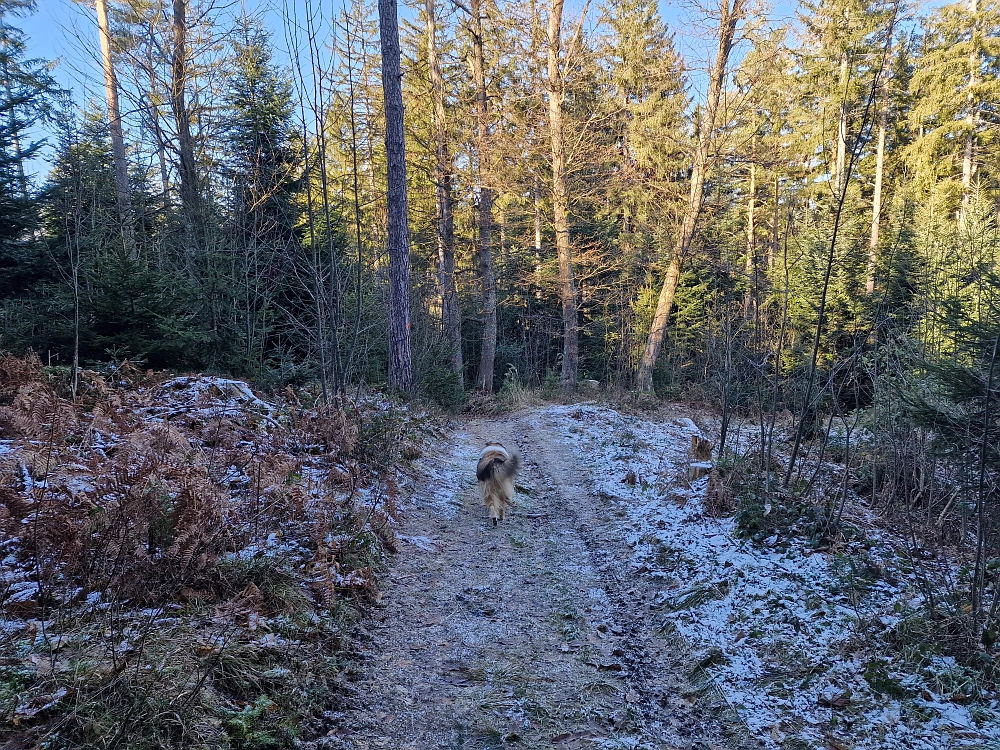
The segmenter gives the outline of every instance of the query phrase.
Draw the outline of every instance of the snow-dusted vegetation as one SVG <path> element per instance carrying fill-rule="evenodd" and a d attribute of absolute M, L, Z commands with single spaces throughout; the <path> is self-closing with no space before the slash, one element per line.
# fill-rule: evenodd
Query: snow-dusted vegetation
<path fill-rule="evenodd" d="M 625 516 L 608 513 L 609 522 L 620 523 L 632 549 L 635 571 L 656 581 L 662 591 L 648 613 L 682 634 L 699 653 L 703 670 L 742 718 L 753 735 L 774 748 L 907 748 L 996 747 L 1000 739 L 1000 697 L 992 680 L 968 657 L 957 659 L 950 652 L 931 598 L 946 599 L 949 589 L 960 586 L 962 560 L 932 553 L 911 535 L 894 528 L 860 504 L 845 509 L 842 526 L 822 539 L 810 534 L 804 506 L 798 516 L 782 516 L 777 497 L 758 508 L 750 497 L 731 498 L 735 512 L 716 518 L 711 493 L 732 492 L 715 473 L 689 482 L 691 436 L 716 432 L 716 418 L 707 415 L 697 424 L 682 410 L 673 418 L 641 418 L 592 404 L 544 407 L 531 416 L 555 425 L 588 467 L 597 492 Z"/>
<path fill-rule="evenodd" d="M 394 463 L 405 443 L 407 417 L 376 397 L 351 408 L 307 408 L 290 389 L 272 400 L 261 399 L 243 381 L 207 376 L 163 377 L 124 366 L 103 374 L 83 370 L 74 400 L 66 384 L 47 376 L 36 358 L 0 357 L 0 552 L 2 556 L 0 642 L 0 716 L 23 746 L 246 746 L 286 743 L 322 724 L 322 712 L 336 694 L 344 628 L 355 618 L 356 605 L 375 594 L 373 567 L 395 543 L 391 526 L 396 494 Z"/>

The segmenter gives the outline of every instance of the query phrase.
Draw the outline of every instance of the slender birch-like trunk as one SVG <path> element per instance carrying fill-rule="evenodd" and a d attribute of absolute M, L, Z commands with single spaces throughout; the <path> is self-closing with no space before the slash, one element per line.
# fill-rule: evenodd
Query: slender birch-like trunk
<path fill-rule="evenodd" d="M 967 89 L 967 111 L 965 119 L 966 131 L 963 148 L 962 175 L 962 197 L 958 219 L 959 227 L 963 229 L 966 227 L 968 208 L 971 197 L 973 181 L 976 173 L 976 164 L 975 159 L 977 140 L 976 132 L 977 122 L 977 115 L 974 90 L 978 83 L 981 62 L 976 42 L 979 32 L 978 21 L 975 17 L 978 12 L 978 0 L 969 0 L 968 11 L 973 18 L 973 29 L 969 55 L 969 81 Z"/>
<path fill-rule="evenodd" d="M 848 122 L 849 109 L 848 104 L 848 89 L 849 63 L 848 54 L 845 50 L 840 61 L 840 72 L 839 79 L 841 99 L 838 122 L 838 132 L 836 146 L 834 183 L 836 195 L 840 195 L 844 188 L 846 165 Z"/>
<path fill-rule="evenodd" d="M 758 287 L 758 262 L 756 244 L 756 202 L 757 180 L 756 134 L 751 137 L 751 154 L 748 179 L 745 273 L 748 281 L 744 301 L 744 313 L 749 318 L 751 311 L 755 304 Z"/>
<path fill-rule="evenodd" d="M 661 350 L 680 274 L 681 264 L 689 251 L 702 207 L 704 182 L 709 166 L 709 155 L 726 69 L 733 44 L 736 27 L 744 12 L 745 0 L 725 0 L 721 0 L 717 52 L 710 74 L 707 100 L 698 131 L 698 140 L 694 156 L 689 198 L 678 236 L 676 240 L 658 300 L 654 318 L 637 375 L 637 387 L 644 391 L 652 391 L 653 371 Z"/>
<path fill-rule="evenodd" d="M 885 148 L 888 119 L 888 106 L 889 90 L 887 85 L 884 90 L 884 98 L 881 109 L 877 139 L 875 175 L 874 180 L 871 230 L 870 234 L 866 286 L 866 293 L 870 295 L 874 293 L 875 287 L 875 276 L 877 260 L 877 248 L 879 243 L 885 156 Z"/>

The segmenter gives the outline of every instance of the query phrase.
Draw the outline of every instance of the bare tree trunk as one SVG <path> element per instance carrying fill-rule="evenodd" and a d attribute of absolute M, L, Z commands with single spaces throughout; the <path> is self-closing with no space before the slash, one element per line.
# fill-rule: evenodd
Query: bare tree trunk
<path fill-rule="evenodd" d="M 966 225 L 968 208 L 971 197 L 972 185 L 976 171 L 975 155 L 976 149 L 976 133 L 977 117 L 974 90 L 978 83 L 980 68 L 980 59 L 978 51 L 975 45 L 971 45 L 969 56 L 969 82 L 967 88 L 967 111 L 965 119 L 966 131 L 963 150 L 962 193 L 962 199 L 958 219 L 959 227 L 964 229 Z M 969 0 L 968 12 L 974 17 L 978 11 L 978 0 Z M 975 18 L 973 22 L 977 26 Z"/>
<path fill-rule="evenodd" d="M 437 53 L 436 26 L 436 12 L 434 0 L 425 0 L 426 27 L 428 50 L 428 60 L 433 96 L 433 122 L 436 140 L 436 165 L 437 235 L 439 262 L 439 279 L 442 297 L 442 321 L 450 351 L 450 367 L 461 379 L 463 375 L 461 313 L 455 278 L 454 233 L 451 156 L 448 151 L 445 108 L 444 82 Z"/>
<path fill-rule="evenodd" d="M 757 169 L 755 147 L 751 157 L 749 174 L 746 239 L 747 248 L 746 267 L 747 273 L 752 273 L 756 267 L 756 217 L 755 213 L 756 205 L 756 177 Z"/>
<path fill-rule="evenodd" d="M 108 19 L 107 0 L 96 0 L 96 8 L 102 55 L 104 80 L 108 110 L 109 130 L 111 139 L 114 165 L 116 194 L 120 219 L 126 228 L 131 222 L 130 197 L 129 183 L 124 140 L 118 96 L 118 85 L 112 57 L 110 28 Z"/>
<path fill-rule="evenodd" d="M 877 250 L 880 232 L 880 219 L 882 207 L 882 192 L 884 172 L 886 134 L 888 119 L 888 87 L 886 87 L 884 100 L 881 108 L 878 134 L 877 139 L 876 162 L 873 193 L 872 220 L 869 244 L 869 250 L 866 285 L 866 293 L 870 295 L 874 293 L 875 287 L 875 275 L 877 259 Z"/>
<path fill-rule="evenodd" d="M 28 183 L 24 167 L 24 161 L 20 144 L 20 126 L 14 106 L 8 110 L 8 130 L 10 135 L 18 170 L 18 180 L 21 198 L 27 200 L 29 196 Z M 2 63 L 3 67 L 3 79 L 5 83 L 5 89 L 8 102 L 15 99 L 11 83 L 11 77 L 8 66 L 7 58 L 5 57 Z"/>
<path fill-rule="evenodd" d="M 489 170 L 489 100 L 486 85 L 481 0 L 470 0 L 468 11 L 470 18 L 469 30 L 473 49 L 471 63 L 476 93 L 476 145 L 479 195 L 477 209 L 479 269 L 483 288 L 483 328 L 480 360 L 476 386 L 486 392 L 491 392 L 493 388 L 497 334 L 497 297 L 494 264 L 492 255 L 493 193 L 487 182 Z"/>
<path fill-rule="evenodd" d="M 773 209 L 771 227 L 771 236 L 768 248 L 768 257 L 767 266 L 769 270 L 773 269 L 778 252 L 779 242 L 779 218 L 780 202 L 779 198 L 780 184 L 780 177 L 777 173 L 774 178 L 773 195 Z"/>
<path fill-rule="evenodd" d="M 396 0 L 378 0 L 382 66 L 382 78 L 386 126 L 385 135 L 387 166 L 387 226 L 389 263 L 389 386 L 405 392 L 411 391 L 413 387 L 409 310 L 409 245 L 404 120 L 401 80 L 401 67 Z"/>
<path fill-rule="evenodd" d="M 542 217 L 541 184 L 539 177 L 535 174 L 532 185 L 533 211 L 534 241 L 534 277 L 536 286 L 535 291 L 536 300 L 541 301 L 542 297 L 541 281 L 542 277 Z"/>
<path fill-rule="evenodd" d="M 186 86 L 188 81 L 186 40 L 187 42 L 187 0 L 173 0 L 173 46 L 171 66 L 171 105 L 176 123 L 178 156 L 178 175 L 180 186 L 181 214 L 184 250 L 188 266 L 187 270 L 193 281 L 196 277 L 195 258 L 197 250 L 196 229 L 198 225 L 199 197 L 193 140 L 191 134 L 191 115 L 186 102 Z"/>
<path fill-rule="evenodd" d="M 577 302 L 570 243 L 568 213 L 568 194 L 566 180 L 566 155 L 563 130 L 563 105 L 565 94 L 564 81 L 559 67 L 561 24 L 564 0 L 552 0 L 548 20 L 547 85 L 553 180 L 553 217 L 559 272 L 559 294 L 562 306 L 564 344 L 561 377 L 561 384 L 564 389 L 572 390 L 576 388 L 578 364 Z"/>
<path fill-rule="evenodd" d="M 758 276 L 759 266 L 757 255 L 756 234 L 756 202 L 757 180 L 756 134 L 751 137 L 751 151 L 748 180 L 746 242 L 745 272 L 747 279 L 747 287 L 744 297 L 744 314 L 749 319 L 756 303 L 759 286 L 759 280 Z"/>
<path fill-rule="evenodd" d="M 987 380 L 985 394 L 983 434 L 979 458 L 979 470 L 976 512 L 976 547 L 972 594 L 972 612 L 976 636 L 982 638 L 981 627 L 986 622 L 983 616 L 984 604 L 984 595 L 987 583 L 986 570 L 987 537 L 989 533 L 988 517 L 985 506 L 988 495 L 986 487 L 987 480 L 986 471 L 989 450 L 989 446 L 996 444 L 991 438 L 992 411 L 994 378 L 1000 343 L 1000 335 L 994 339 Z"/>
<path fill-rule="evenodd" d="M 661 349 L 680 274 L 681 264 L 689 251 L 703 203 L 703 187 L 709 164 L 709 152 L 713 136 L 725 73 L 735 34 L 736 26 L 744 12 L 745 0 L 729 0 L 722 0 L 720 10 L 717 54 L 710 74 L 708 93 L 704 114 L 699 126 L 697 147 L 695 151 L 688 204 L 683 219 L 658 300 L 654 318 L 637 375 L 637 387 L 644 391 L 652 391 L 653 371 Z"/>
<path fill-rule="evenodd" d="M 841 102 L 839 111 L 838 132 L 836 145 L 834 186 L 835 192 L 838 196 L 844 188 L 847 146 L 848 116 L 848 94 L 847 90 L 849 70 L 848 54 L 845 50 L 840 61 L 840 81 Z"/>

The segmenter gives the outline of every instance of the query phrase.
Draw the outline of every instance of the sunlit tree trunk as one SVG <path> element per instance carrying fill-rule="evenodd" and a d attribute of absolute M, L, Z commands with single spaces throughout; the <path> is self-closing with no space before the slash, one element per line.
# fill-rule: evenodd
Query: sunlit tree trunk
<path fill-rule="evenodd" d="M 555 234 L 559 274 L 559 293 L 562 309 L 564 344 L 561 377 L 562 388 L 571 390 L 576 388 L 578 364 L 577 302 L 570 242 L 568 212 L 568 194 L 566 180 L 566 154 L 563 129 L 564 125 L 563 108 L 565 93 L 564 81 L 559 66 L 563 0 L 552 0 L 548 19 L 547 84 L 550 138 L 552 158 L 553 199 L 553 225 Z"/>
<path fill-rule="evenodd" d="M 385 117 L 386 124 L 385 135 L 387 169 L 387 226 L 389 263 L 389 386 L 403 391 L 412 391 L 413 383 L 410 337 L 409 302 L 409 245 L 404 124 L 397 6 L 395 0 L 378 0 Z"/>
<path fill-rule="evenodd" d="M 469 0 L 469 28 L 472 39 L 472 70 L 476 92 L 475 104 L 476 116 L 476 138 L 478 190 L 477 216 L 478 244 L 477 248 L 483 293 L 483 307 L 482 311 L 483 331 L 477 386 L 485 392 L 492 392 L 493 386 L 497 337 L 497 296 L 495 272 L 492 251 L 493 207 L 494 193 L 487 183 L 489 169 L 488 136 L 489 100 L 486 85 L 481 0 Z"/>
<path fill-rule="evenodd" d="M 756 205 L 757 175 L 756 136 L 751 137 L 751 154 L 749 168 L 747 195 L 746 256 L 746 271 L 751 274 L 756 266 Z"/>
<path fill-rule="evenodd" d="M 694 156 L 689 198 L 678 236 L 676 240 L 658 300 L 654 318 L 637 374 L 637 386 L 640 390 L 652 391 L 653 371 L 661 350 L 680 274 L 681 264 L 690 248 L 703 202 L 703 187 L 709 164 L 709 153 L 728 60 L 733 44 L 736 27 L 744 12 L 745 0 L 727 0 L 722 0 L 720 9 L 717 53 L 710 74 L 707 100 L 698 131 L 698 141 Z"/>
<path fill-rule="evenodd" d="M 841 99 L 839 111 L 837 140 L 836 144 L 834 185 L 836 195 L 840 194 L 844 187 L 846 168 L 848 122 L 848 86 L 849 64 L 848 56 L 846 52 L 842 56 L 840 62 L 840 74 L 839 79 Z"/>
<path fill-rule="evenodd" d="M 758 262 L 756 246 L 756 201 L 757 177 L 756 134 L 751 139 L 751 151 L 749 167 L 747 194 L 746 254 L 745 263 L 745 271 L 748 282 L 744 305 L 744 312 L 749 317 L 753 305 L 758 284 Z"/>
<path fill-rule="evenodd" d="M 962 199 L 958 217 L 960 229 L 966 227 L 967 213 L 976 171 L 976 164 L 975 160 L 977 116 L 975 96 L 975 88 L 978 84 L 981 64 L 977 43 L 978 29 L 978 21 L 975 17 L 978 12 L 978 0 L 969 0 L 969 11 L 973 25 L 969 56 L 969 79 L 967 89 L 967 111 L 965 119 L 966 130 L 963 147 L 962 174 Z"/>
<path fill-rule="evenodd" d="M 129 183 L 123 131 L 118 96 L 118 84 L 112 57 L 111 40 L 107 4 L 107 0 L 96 0 L 96 8 L 102 55 L 104 81 L 108 111 L 108 119 L 114 165 L 116 195 L 120 219 L 127 228 L 131 220 Z"/>
<path fill-rule="evenodd" d="M 888 120 L 888 87 L 885 87 L 885 99 L 882 104 L 877 138 L 876 161 L 873 191 L 872 222 L 870 235 L 866 285 L 866 293 L 870 295 L 875 291 L 875 275 L 877 259 L 877 250 L 880 232 L 880 216 L 881 218 L 886 136 Z"/>
<path fill-rule="evenodd" d="M 428 65 L 432 87 L 433 103 L 433 123 L 436 142 L 436 169 L 435 178 L 437 213 L 437 237 L 439 261 L 439 281 L 442 297 L 442 321 L 450 352 L 449 363 L 453 371 L 461 378 L 463 373 L 461 313 L 455 278 L 454 231 L 452 182 L 453 167 L 448 149 L 446 124 L 444 82 L 438 57 L 437 44 L 436 11 L 434 0 L 425 0 Z"/>

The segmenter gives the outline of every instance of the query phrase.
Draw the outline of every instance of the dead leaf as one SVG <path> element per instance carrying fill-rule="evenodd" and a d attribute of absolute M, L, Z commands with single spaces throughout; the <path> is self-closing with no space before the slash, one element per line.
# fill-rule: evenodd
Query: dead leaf
<path fill-rule="evenodd" d="M 637 477 L 635 472 L 630 470 L 625 476 L 622 481 L 622 482 L 631 486 L 635 486 L 637 483 Z"/>
<path fill-rule="evenodd" d="M 850 750 L 851 747 L 847 741 L 828 732 L 824 737 L 827 749 L 828 750 Z"/>
<path fill-rule="evenodd" d="M 17 726 L 26 720 L 34 718 L 46 712 L 57 704 L 71 692 L 66 688 L 61 688 L 54 693 L 36 696 L 27 702 L 17 706 L 12 717 L 12 723 Z"/>
<path fill-rule="evenodd" d="M 849 690 L 842 692 L 828 692 L 820 695 L 817 700 L 818 705 L 831 708 L 842 708 L 850 704 L 851 700 L 851 694 Z"/>

